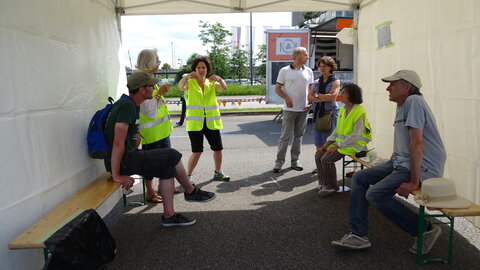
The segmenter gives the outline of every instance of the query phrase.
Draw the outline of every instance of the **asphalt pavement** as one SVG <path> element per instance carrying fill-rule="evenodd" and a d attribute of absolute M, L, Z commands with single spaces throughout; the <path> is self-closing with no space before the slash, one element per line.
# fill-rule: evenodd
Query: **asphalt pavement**
<path fill-rule="evenodd" d="M 123 206 L 121 200 L 104 219 L 117 243 L 116 259 L 108 265 L 109 269 L 354 269 L 476 269 L 480 263 L 480 230 L 462 218 L 456 218 L 453 266 L 435 262 L 428 265 L 416 265 L 415 256 L 407 250 L 413 243 L 413 238 L 392 224 L 372 207 L 369 213 L 369 237 L 373 247 L 362 251 L 337 250 L 330 245 L 331 241 L 342 237 L 348 230 L 348 209 L 350 196 L 349 192 L 338 193 L 326 198 L 319 198 L 316 191 L 317 179 L 311 172 L 314 167 L 314 148 L 311 122 L 307 127 L 301 157 L 304 171 L 294 171 L 286 166 L 279 174 L 272 173 L 281 125 L 273 121 L 274 115 L 244 115 L 228 116 L 224 115 L 222 135 L 224 150 L 223 171 L 232 177 L 230 182 L 213 182 L 213 167 L 212 152 L 205 141 L 205 150 L 194 173 L 195 181 L 202 189 L 217 193 L 216 200 L 206 203 L 186 203 L 181 193 L 175 196 L 175 210 L 198 221 L 193 226 L 167 228 L 161 227 L 162 206 L 150 203 L 144 206 Z M 190 153 L 190 143 L 184 127 L 175 127 L 171 137 L 172 146 L 184 154 L 182 159 L 185 165 Z M 440 225 L 444 231 L 431 252 L 432 256 L 446 256 L 448 226 Z M 141 184 L 136 184 L 129 200 L 139 200 L 141 196 Z M 287 151 L 287 166 L 290 161 Z M 175 115 L 173 122 L 178 121 Z"/>

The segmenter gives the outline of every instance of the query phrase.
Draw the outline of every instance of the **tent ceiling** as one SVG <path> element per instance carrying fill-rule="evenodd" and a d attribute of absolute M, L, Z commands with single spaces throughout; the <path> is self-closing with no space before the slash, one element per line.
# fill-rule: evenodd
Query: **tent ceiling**
<path fill-rule="evenodd" d="M 161 1 L 151 0 L 116 0 L 119 12 L 123 15 L 139 15 L 192 14 L 219 13 L 265 12 L 298 12 L 317 11 L 340 10 L 352 10 L 360 0 L 165 0 Z"/>

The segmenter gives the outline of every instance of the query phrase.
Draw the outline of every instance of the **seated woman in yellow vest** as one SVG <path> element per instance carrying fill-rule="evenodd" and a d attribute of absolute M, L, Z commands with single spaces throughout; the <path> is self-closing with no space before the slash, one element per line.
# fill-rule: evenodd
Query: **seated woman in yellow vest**
<path fill-rule="evenodd" d="M 151 99 L 146 99 L 140 106 L 140 113 L 139 118 L 140 122 L 139 131 L 141 136 L 142 149 L 147 150 L 165 148 L 171 148 L 170 138 L 169 137 L 173 128 L 170 118 L 169 112 L 163 96 L 169 89 L 170 85 L 165 84 L 160 87 L 157 84 L 152 94 L 153 98 Z M 138 54 L 136 69 L 146 72 L 152 76 L 158 69 L 161 62 L 158 57 L 156 49 L 144 49 Z M 146 195 L 147 201 L 155 203 L 162 203 L 162 197 L 155 192 L 153 185 L 153 177 L 148 175 L 144 175 L 146 188 Z M 160 183 L 158 189 L 160 194 Z"/>
<path fill-rule="evenodd" d="M 318 172 L 318 179 L 321 186 L 318 194 L 322 197 L 335 193 L 338 189 L 335 162 L 339 160 L 346 155 L 354 155 L 359 152 L 367 150 L 367 143 L 371 141 L 372 137 L 372 131 L 365 112 L 364 108 L 360 105 L 363 101 L 361 88 L 355 84 L 346 84 L 340 91 L 339 95 L 344 105 L 339 112 L 336 129 L 332 133 L 327 139 L 326 143 L 316 152 L 315 159 Z"/>
<path fill-rule="evenodd" d="M 203 137 L 205 136 L 210 145 L 213 155 L 215 170 L 213 179 L 219 181 L 229 181 L 230 177 L 225 175 L 221 169 L 222 163 L 222 156 L 223 146 L 220 131 L 223 127 L 217 102 L 216 93 L 217 89 L 223 91 L 227 89 L 227 85 L 221 77 L 214 75 L 207 77 L 211 70 L 210 60 L 206 57 L 198 57 L 193 62 L 191 66 L 192 72 L 182 78 L 179 82 L 178 86 L 185 91 L 186 109 L 186 128 L 191 142 L 192 154 L 188 161 L 187 173 L 191 181 L 193 172 L 198 162 L 203 151 Z"/>

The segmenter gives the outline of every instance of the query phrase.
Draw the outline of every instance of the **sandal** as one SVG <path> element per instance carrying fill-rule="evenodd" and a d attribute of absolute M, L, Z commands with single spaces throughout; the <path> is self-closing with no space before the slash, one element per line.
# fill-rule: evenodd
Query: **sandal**
<path fill-rule="evenodd" d="M 154 194 L 149 196 L 148 194 L 146 197 L 147 201 L 153 203 L 162 203 L 163 201 L 162 197 L 155 193 Z"/>

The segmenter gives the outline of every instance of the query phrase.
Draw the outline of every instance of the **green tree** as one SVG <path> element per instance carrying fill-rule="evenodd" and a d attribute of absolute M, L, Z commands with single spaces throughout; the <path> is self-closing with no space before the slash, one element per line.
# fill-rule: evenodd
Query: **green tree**
<path fill-rule="evenodd" d="M 260 65 L 256 67 L 255 77 L 265 78 L 266 76 L 266 46 L 267 45 L 263 44 L 259 46 L 259 52 L 255 55 L 254 60 L 256 62 L 260 62 Z"/>
<path fill-rule="evenodd" d="M 241 48 L 237 47 L 232 53 L 229 61 L 229 65 L 231 78 L 236 79 L 246 78 L 248 74 L 248 59 L 249 52 Z"/>
<path fill-rule="evenodd" d="M 303 13 L 304 21 L 297 24 L 297 25 L 299 28 L 303 28 L 309 20 L 319 17 L 322 13 L 323 12 L 305 12 Z"/>
<path fill-rule="evenodd" d="M 207 52 L 211 62 L 212 67 L 211 74 L 215 74 L 224 78 L 228 77 L 229 73 L 228 67 L 229 53 L 229 49 L 230 43 L 226 38 L 232 35 L 229 31 L 225 29 L 223 25 L 219 23 L 211 24 L 207 22 L 200 21 L 199 27 L 203 30 L 200 31 L 199 37 L 203 45 L 210 45 L 210 49 Z"/>
<path fill-rule="evenodd" d="M 187 60 L 186 66 L 187 64 L 187 66 L 191 66 L 191 65 L 195 59 L 201 56 L 202 55 L 200 55 L 197 53 L 193 53 Z"/>
<path fill-rule="evenodd" d="M 163 70 L 167 70 L 171 69 L 171 67 L 168 63 L 164 63 L 161 68 Z"/>

